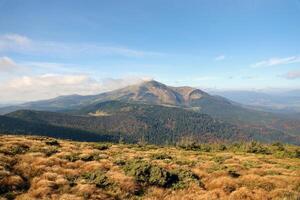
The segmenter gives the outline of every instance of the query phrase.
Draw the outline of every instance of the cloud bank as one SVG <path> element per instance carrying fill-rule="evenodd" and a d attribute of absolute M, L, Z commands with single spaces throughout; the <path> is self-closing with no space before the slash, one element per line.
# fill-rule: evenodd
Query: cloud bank
<path fill-rule="evenodd" d="M 100 80 L 96 80 L 92 78 L 87 75 L 81 74 L 70 75 L 60 74 L 42 74 L 44 75 L 30 76 L 24 76 L 12 79 L 9 80 L 0 84 L 0 93 L 4 94 L 0 101 L 4 103 L 5 102 L 21 102 L 30 101 L 53 98 L 58 96 L 67 95 L 77 94 L 82 95 L 90 95 L 112 90 L 124 87 L 129 85 L 136 84 L 149 79 L 148 77 L 126 77 L 118 79 L 114 79 L 112 78 Z"/>

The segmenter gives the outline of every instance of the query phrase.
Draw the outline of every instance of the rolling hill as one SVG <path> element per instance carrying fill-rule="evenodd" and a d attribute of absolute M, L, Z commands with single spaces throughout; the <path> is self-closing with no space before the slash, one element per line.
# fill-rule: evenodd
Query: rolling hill
<path fill-rule="evenodd" d="M 19 135 L 17 134 L 26 135 L 35 135 L 53 137 L 64 139 L 68 139 L 80 141 L 117 141 L 117 137 L 113 135 L 102 134 L 100 133 L 96 134 L 85 130 L 81 130 L 74 128 L 58 126 L 36 120 L 28 121 L 30 120 L 23 120 L 20 116 L 20 118 L 5 116 L 0 116 L 0 132 L 3 134 L 12 134 Z"/>
<path fill-rule="evenodd" d="M 261 135 L 262 129 L 254 128 L 245 128 L 226 122 L 215 119 L 206 114 L 180 108 L 136 103 L 127 103 L 119 101 L 108 101 L 91 105 L 78 110 L 67 113 L 62 113 L 43 111 L 22 110 L 13 112 L 6 115 L 7 117 L 14 118 L 31 123 L 46 124 L 52 126 L 85 131 L 92 133 L 101 135 L 105 132 L 117 141 L 122 140 L 129 143 L 144 142 L 154 144 L 175 144 L 183 139 L 190 138 L 197 142 L 238 141 L 244 141 L 257 140 L 267 142 L 281 141 L 300 145 L 300 141 L 298 137 L 291 136 L 282 132 L 266 128 Z M 83 140 L 85 136 L 81 134 Z M 95 140 L 99 138 L 95 137 Z"/>
<path fill-rule="evenodd" d="M 198 141 L 206 141 L 229 140 L 232 138 L 249 139 L 247 138 L 241 138 L 247 136 L 239 135 L 236 127 L 230 124 L 219 121 L 212 118 L 208 115 L 182 109 L 156 105 L 138 104 L 126 103 L 118 101 L 109 101 L 90 106 L 69 114 L 51 112 L 22 110 L 7 114 L 6 116 L 14 118 L 21 119 L 30 123 L 36 122 L 44 124 L 49 124 L 53 126 L 71 128 L 79 130 L 83 130 L 95 133 L 100 133 L 104 131 L 111 134 L 115 135 L 119 134 L 126 142 L 134 142 L 143 141 L 156 144 L 174 144 L 184 137 L 191 137 Z"/>

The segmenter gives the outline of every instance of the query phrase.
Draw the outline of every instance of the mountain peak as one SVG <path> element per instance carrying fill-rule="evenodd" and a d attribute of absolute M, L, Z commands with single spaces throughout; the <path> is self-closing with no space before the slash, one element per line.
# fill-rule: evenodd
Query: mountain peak
<path fill-rule="evenodd" d="M 162 86 L 166 87 L 166 85 L 153 79 L 149 80 L 148 80 L 141 83 L 140 86 L 147 86 L 158 87 L 162 87 Z"/>

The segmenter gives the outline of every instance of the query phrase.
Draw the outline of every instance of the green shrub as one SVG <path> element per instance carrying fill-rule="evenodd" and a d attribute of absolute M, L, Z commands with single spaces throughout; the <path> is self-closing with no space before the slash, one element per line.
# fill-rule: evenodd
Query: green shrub
<path fill-rule="evenodd" d="M 216 156 L 211 159 L 211 160 L 219 164 L 222 164 L 227 158 L 223 156 Z"/>
<path fill-rule="evenodd" d="M 69 154 L 64 156 L 63 158 L 71 162 L 76 162 L 74 161 L 80 160 L 79 154 L 74 154 L 76 153 L 72 154 Z"/>
<path fill-rule="evenodd" d="M 200 151 L 207 152 L 211 152 L 212 151 L 212 147 L 208 144 L 202 144 L 200 147 Z"/>
<path fill-rule="evenodd" d="M 79 177 L 80 176 L 72 175 L 67 175 L 66 174 L 65 179 L 67 179 L 70 186 L 71 187 L 73 187 L 77 185 L 77 181 Z"/>
<path fill-rule="evenodd" d="M 114 161 L 114 164 L 121 166 L 123 166 L 127 163 L 126 162 L 125 160 L 118 160 Z"/>
<path fill-rule="evenodd" d="M 192 150 L 196 151 L 197 150 L 201 150 L 201 145 L 194 142 L 190 142 L 192 143 L 181 143 L 177 146 L 185 150 Z"/>
<path fill-rule="evenodd" d="M 79 159 L 83 161 L 87 161 L 85 162 L 90 161 L 99 160 L 100 159 L 100 155 L 95 153 L 91 154 L 85 154 L 79 155 Z"/>
<path fill-rule="evenodd" d="M 173 189 L 183 189 L 187 187 L 190 182 L 192 182 L 196 183 L 196 184 L 204 189 L 205 189 L 205 186 L 201 180 L 200 177 L 195 174 L 189 170 L 181 169 L 177 169 L 172 171 L 172 173 L 176 174 L 178 177 L 178 182 L 172 185 Z"/>
<path fill-rule="evenodd" d="M 16 198 L 16 194 L 13 192 L 9 192 L 5 194 L 4 197 L 5 198 L 8 200 L 14 200 Z"/>
<path fill-rule="evenodd" d="M 152 157 L 152 159 L 163 160 L 167 159 L 171 159 L 173 158 L 169 155 L 165 153 L 161 153 L 159 154 L 154 154 L 150 157 Z"/>
<path fill-rule="evenodd" d="M 97 143 L 98 144 L 94 144 L 93 147 L 94 148 L 100 150 L 105 150 L 109 149 L 110 145 L 109 144 Z"/>
<path fill-rule="evenodd" d="M 95 171 L 91 173 L 86 173 L 82 175 L 82 179 L 83 178 L 89 182 L 90 183 L 94 184 L 98 187 L 101 188 L 105 188 L 111 185 L 112 184 L 106 175 L 104 171 L 103 171 L 97 170 L 99 171 Z"/>
<path fill-rule="evenodd" d="M 178 165 L 187 165 L 191 167 L 195 166 L 197 162 L 193 160 L 181 159 L 180 160 L 176 160 L 175 163 Z"/>
<path fill-rule="evenodd" d="M 54 140 L 49 140 L 45 142 L 47 145 L 54 146 L 60 146 L 60 143 L 56 140 L 52 139 Z"/>
<path fill-rule="evenodd" d="M 187 144 L 180 144 L 177 146 L 185 150 L 191 150 L 196 151 L 211 152 L 212 150 L 212 149 L 211 145 L 207 144 L 198 144 L 194 142 L 193 143 Z"/>
<path fill-rule="evenodd" d="M 221 151 L 223 151 L 227 150 L 227 146 L 223 144 L 219 144 L 218 146 L 218 150 Z"/>
<path fill-rule="evenodd" d="M 271 145 L 277 148 L 276 150 L 280 151 L 284 151 L 285 149 L 283 144 L 279 142 L 275 142 L 277 143 L 274 143 Z"/>
<path fill-rule="evenodd" d="M 48 157 L 54 154 L 59 152 L 58 147 L 54 146 L 50 146 L 52 147 L 47 147 L 40 150 L 40 151 L 46 155 Z"/>
<path fill-rule="evenodd" d="M 265 146 L 264 146 L 261 144 L 257 142 L 254 141 L 252 142 L 251 143 L 247 145 L 246 150 L 247 153 L 264 154 L 271 154 L 270 150 Z"/>
<path fill-rule="evenodd" d="M 150 163 L 137 160 L 139 161 L 134 161 L 126 164 L 124 168 L 125 173 L 129 175 L 134 177 L 136 181 L 141 183 L 144 184 L 153 185 L 161 187 L 169 187 L 173 184 L 177 182 L 178 182 L 179 179 L 177 175 L 170 172 L 160 167 L 151 165 Z"/>
<path fill-rule="evenodd" d="M 300 149 L 296 149 L 294 155 L 295 158 L 300 158 Z"/>
<path fill-rule="evenodd" d="M 0 150 L 0 152 L 5 154 L 8 155 L 12 155 L 23 154 L 27 152 L 28 150 L 29 152 L 30 147 L 24 144 L 17 144 L 19 145 L 14 145 L 8 148 L 4 148 Z"/>

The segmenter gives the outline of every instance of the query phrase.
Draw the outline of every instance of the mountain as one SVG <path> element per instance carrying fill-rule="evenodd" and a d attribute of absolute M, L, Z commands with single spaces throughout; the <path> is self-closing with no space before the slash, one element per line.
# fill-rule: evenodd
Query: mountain
<path fill-rule="evenodd" d="M 97 103 L 106 101 L 111 100 L 116 100 L 130 102 L 142 102 L 152 104 L 166 105 L 181 106 L 189 106 L 192 101 L 198 99 L 219 99 L 206 93 L 198 89 L 190 87 L 170 87 L 156 81 L 147 81 L 140 84 L 130 86 L 120 89 L 109 92 L 103 93 L 96 95 L 90 95 L 86 96 L 76 95 L 61 96 L 53 99 L 31 102 L 22 104 L 15 106 L 10 106 L 0 109 L 0 112 L 3 114 L 21 109 L 45 110 L 50 111 L 61 111 L 85 106 L 93 103 Z"/>
<path fill-rule="evenodd" d="M 294 90 L 282 92 L 275 92 L 277 91 L 269 92 L 246 91 L 211 91 L 212 94 L 219 95 L 227 98 L 233 101 L 246 105 L 250 108 L 255 109 L 278 113 L 295 113 L 300 112 L 300 90 Z"/>
<path fill-rule="evenodd" d="M 256 139 L 269 142 L 270 141 L 281 140 L 287 142 L 297 143 L 300 130 L 300 122 L 297 118 L 270 113 L 248 108 L 240 104 L 219 96 L 211 95 L 199 89 L 185 86 L 183 87 L 173 87 L 154 81 L 148 81 L 143 83 L 96 95 L 83 96 L 77 95 L 63 96 L 52 99 L 27 103 L 16 106 L 7 107 L 0 109 L 4 113 L 9 113 L 7 116 L 16 118 L 30 122 L 36 122 L 48 124 L 55 126 L 70 128 L 93 132 L 98 134 L 104 132 L 111 134 L 119 134 L 126 135 L 127 140 L 134 141 L 146 138 L 148 142 L 159 144 L 164 143 L 173 143 L 177 141 L 182 137 L 192 136 L 199 140 L 207 141 L 240 139 L 245 140 Z M 128 135 L 132 135 L 131 139 Z"/>
<path fill-rule="evenodd" d="M 254 111 L 243 107 L 233 102 L 219 96 L 214 96 L 196 88 L 188 87 L 170 87 L 156 81 L 148 81 L 143 83 L 96 95 L 84 96 L 77 95 L 63 96 L 52 99 L 27 103 L 16 106 L 5 107 L 0 109 L 0 113 L 4 114 L 7 113 L 22 109 L 38 110 L 45 111 L 54 111 L 65 112 L 69 110 L 75 110 L 97 103 L 114 100 L 126 102 L 135 102 L 168 106 L 180 107 L 197 111 L 208 114 L 223 120 L 232 121 L 244 121 L 248 122 L 251 117 L 251 121 L 255 120 L 259 122 L 261 117 L 265 117 L 266 113 Z"/>

